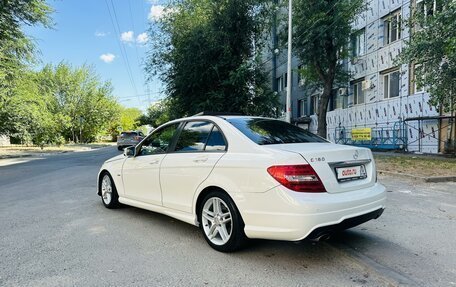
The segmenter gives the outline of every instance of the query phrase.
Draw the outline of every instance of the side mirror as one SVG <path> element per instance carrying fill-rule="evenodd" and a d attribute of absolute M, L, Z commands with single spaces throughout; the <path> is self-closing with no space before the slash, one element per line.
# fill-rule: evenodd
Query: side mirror
<path fill-rule="evenodd" d="M 125 155 L 123 156 L 130 157 L 135 155 L 135 147 L 128 147 L 126 149 L 125 147 L 123 154 Z"/>

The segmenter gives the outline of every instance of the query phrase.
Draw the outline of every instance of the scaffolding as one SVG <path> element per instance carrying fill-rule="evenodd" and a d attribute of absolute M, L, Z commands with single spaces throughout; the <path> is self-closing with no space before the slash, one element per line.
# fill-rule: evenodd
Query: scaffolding
<path fill-rule="evenodd" d="M 407 132 L 403 123 L 401 122 L 397 122 L 391 127 L 375 127 L 371 128 L 371 140 L 353 140 L 351 134 L 351 130 L 348 130 L 344 127 L 339 127 L 335 129 L 335 142 L 341 144 L 360 146 L 365 147 L 376 150 L 405 150 L 407 145 Z"/>
<path fill-rule="evenodd" d="M 442 153 L 452 154 L 456 154 L 455 129 L 455 122 L 456 116 L 425 116 L 421 117 L 416 117 L 408 118 L 403 120 L 405 128 L 408 128 L 417 130 L 420 136 L 416 139 L 412 141 L 408 142 L 408 146 L 414 143 L 418 143 L 418 151 L 421 151 L 425 144 L 422 143 L 422 139 L 432 134 L 432 132 L 428 133 L 424 133 L 422 128 L 424 120 L 425 121 L 435 120 L 438 121 L 438 125 L 439 135 L 437 139 L 438 143 L 438 151 Z M 417 126 L 410 124 L 410 122 L 417 122 Z"/>
<path fill-rule="evenodd" d="M 423 143 L 423 138 L 430 136 L 436 139 L 438 147 L 438 151 L 442 153 L 452 154 L 456 154 L 455 126 L 456 120 L 456 116 L 427 116 L 423 117 L 418 117 L 408 118 L 394 123 L 392 127 L 371 127 L 371 140 L 352 140 L 351 131 L 342 126 L 335 129 L 335 143 L 342 144 L 366 147 L 376 150 L 401 150 L 405 152 L 409 152 L 412 145 L 417 144 L 418 148 L 417 152 L 422 152 L 423 147 L 431 145 Z M 432 134 L 436 131 L 425 133 L 423 129 L 423 121 L 438 120 L 438 138 Z M 419 136 L 415 139 L 411 140 L 408 134 L 408 129 L 418 131 Z M 413 124 L 415 122 L 418 124 Z"/>

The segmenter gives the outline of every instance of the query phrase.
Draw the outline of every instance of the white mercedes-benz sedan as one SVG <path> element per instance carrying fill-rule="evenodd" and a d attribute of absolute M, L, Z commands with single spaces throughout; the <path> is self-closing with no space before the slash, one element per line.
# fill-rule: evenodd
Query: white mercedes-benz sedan
<path fill-rule="evenodd" d="M 208 244 L 218 251 L 229 252 L 239 249 L 248 238 L 255 238 L 294 241 L 306 239 L 315 240 L 325 239 L 335 232 L 349 228 L 379 217 L 385 208 L 386 195 L 384 186 L 377 182 L 376 169 L 370 149 L 333 144 L 305 130 L 279 120 L 259 117 L 219 115 L 202 115 L 175 120 L 163 125 L 150 134 L 135 147 L 127 148 L 123 154 L 106 161 L 101 168 L 98 177 L 98 194 L 107 208 L 116 208 L 120 203 L 161 213 L 200 227 Z"/>

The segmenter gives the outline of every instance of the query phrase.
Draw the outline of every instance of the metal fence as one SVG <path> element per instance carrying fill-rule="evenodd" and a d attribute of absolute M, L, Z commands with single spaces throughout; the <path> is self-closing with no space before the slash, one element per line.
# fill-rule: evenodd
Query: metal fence
<path fill-rule="evenodd" d="M 352 129 L 348 130 L 344 127 L 339 127 L 335 129 L 335 142 L 341 144 L 352 145 L 366 147 L 373 149 L 384 150 L 405 150 L 407 146 L 407 131 L 404 122 L 397 122 L 391 127 L 375 127 L 371 128 L 371 140 L 353 140 L 351 134 L 351 130 Z"/>

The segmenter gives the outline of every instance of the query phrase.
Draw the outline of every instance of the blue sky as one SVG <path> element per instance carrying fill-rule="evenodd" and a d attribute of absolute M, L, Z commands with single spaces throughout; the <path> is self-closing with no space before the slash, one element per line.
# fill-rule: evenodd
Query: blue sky
<path fill-rule="evenodd" d="M 48 0 L 48 4 L 52 6 L 55 11 L 52 16 L 55 23 L 54 29 L 46 29 L 39 27 L 26 28 L 26 33 L 34 39 L 41 53 L 40 57 L 41 63 L 38 68 L 48 63 L 57 64 L 61 61 L 65 61 L 75 66 L 86 64 L 93 66 L 102 80 L 111 80 L 114 87 L 114 94 L 124 106 L 135 107 L 145 110 L 151 102 L 157 101 L 161 96 L 162 86 L 158 80 L 146 83 L 142 64 L 147 50 L 147 31 L 150 20 L 161 16 L 163 7 L 158 0 Z M 123 55 L 121 49 L 125 52 Z"/>

